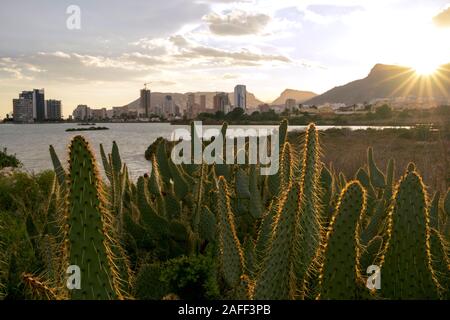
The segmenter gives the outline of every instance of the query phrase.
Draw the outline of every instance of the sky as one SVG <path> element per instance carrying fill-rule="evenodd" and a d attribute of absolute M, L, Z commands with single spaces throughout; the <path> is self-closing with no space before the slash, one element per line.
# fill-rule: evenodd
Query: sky
<path fill-rule="evenodd" d="M 151 90 L 159 92 L 232 91 L 236 84 L 243 84 L 262 101 L 271 102 L 286 88 L 322 93 L 334 87 L 366 76 L 376 63 L 395 64 L 428 70 L 450 61 L 450 0 L 191 0 L 77 0 L 1 0 L 0 8 L 0 119 L 12 110 L 12 101 L 23 90 L 46 88 L 46 99 L 62 99 L 64 116 L 68 116 L 78 104 L 86 104 L 92 107 L 122 106 L 136 99 L 145 82 Z"/>

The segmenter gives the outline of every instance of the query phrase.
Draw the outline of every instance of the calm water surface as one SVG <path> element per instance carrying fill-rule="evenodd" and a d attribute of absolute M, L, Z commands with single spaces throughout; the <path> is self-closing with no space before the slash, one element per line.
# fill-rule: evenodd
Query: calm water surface
<path fill-rule="evenodd" d="M 140 175 L 149 172 L 150 167 L 144 156 L 147 147 L 159 137 L 169 138 L 176 127 L 169 124 L 149 123 L 131 123 L 127 124 L 119 123 L 100 124 L 109 128 L 111 130 L 99 131 L 73 132 L 64 132 L 68 128 L 79 127 L 75 124 L 29 124 L 25 125 L 5 124 L 0 124 L 0 148 L 6 147 L 9 153 L 15 154 L 24 165 L 24 169 L 30 172 L 38 172 L 42 170 L 53 169 L 49 153 L 49 145 L 53 145 L 63 163 L 67 162 L 67 147 L 72 137 L 81 134 L 87 138 L 94 147 L 98 161 L 100 161 L 99 145 L 103 144 L 106 152 L 110 152 L 113 140 L 117 142 L 123 160 L 129 168 L 131 176 L 136 179 Z M 305 126 L 291 126 L 288 130 L 303 130 Z M 354 130 L 369 128 L 362 126 L 346 127 Z M 273 128 L 276 126 L 246 126 L 257 128 Z M 330 126 L 319 126 L 320 131 L 334 127 Z"/>

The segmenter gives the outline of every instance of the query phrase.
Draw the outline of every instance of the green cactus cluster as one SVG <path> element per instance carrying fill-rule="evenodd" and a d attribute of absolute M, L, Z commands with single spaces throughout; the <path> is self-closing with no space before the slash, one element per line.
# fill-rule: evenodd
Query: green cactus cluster
<path fill-rule="evenodd" d="M 360 266 L 361 252 L 362 250 L 359 237 L 360 225 L 366 209 L 366 196 L 364 188 L 358 181 L 354 181 L 347 184 L 341 193 L 336 210 L 331 220 L 325 241 L 323 243 L 321 267 L 319 273 L 320 290 L 319 299 L 326 299 L 351 300 L 359 299 L 364 283 L 361 273 Z"/>
<path fill-rule="evenodd" d="M 430 222 L 427 195 L 421 177 L 416 173 L 414 164 L 410 164 L 405 175 L 401 179 L 394 196 L 395 200 L 390 209 L 388 217 L 387 242 L 381 265 L 382 269 L 382 296 L 393 299 L 437 299 L 440 286 L 432 265 L 430 245 Z"/>
<path fill-rule="evenodd" d="M 28 249 L 35 252 L 39 272 L 18 275 L 32 297 L 48 299 L 200 299 L 207 298 L 273 300 L 314 299 L 448 299 L 450 282 L 449 246 L 450 240 L 450 190 L 445 194 L 437 192 L 431 200 L 417 170 L 412 163 L 398 182 L 395 176 L 395 162 L 391 160 L 384 171 L 377 165 L 373 148 L 367 149 L 367 161 L 354 175 L 348 177 L 322 162 L 322 149 L 318 129 L 313 123 L 303 132 L 288 133 L 288 122 L 283 120 L 279 129 L 279 172 L 270 176 L 260 175 L 261 165 L 212 164 L 176 164 L 170 159 L 174 143 L 159 138 L 147 149 L 145 156 L 149 163 L 149 173 L 132 182 L 115 141 L 109 154 L 100 145 L 100 152 L 104 173 L 99 172 L 89 143 L 82 137 L 74 137 L 69 148 L 69 163 L 67 167 L 61 163 L 54 149 L 50 146 L 50 156 L 55 168 L 44 222 L 30 215 L 23 225 L 29 239 Z M 68 289 L 66 269 L 71 265 L 79 265 L 82 276 L 81 289 Z M 367 270 L 372 266 L 379 266 L 381 274 L 381 288 L 369 289 L 366 285 L 370 277 Z M 14 257 L 4 257 L 0 252 L 0 279 L 14 263 Z M 248 139 L 238 154 L 248 157 Z M 0 298 L 6 283 L 0 280 Z M 225 136 L 229 126 L 225 123 L 221 130 Z M 204 149 L 210 142 L 203 142 Z"/>

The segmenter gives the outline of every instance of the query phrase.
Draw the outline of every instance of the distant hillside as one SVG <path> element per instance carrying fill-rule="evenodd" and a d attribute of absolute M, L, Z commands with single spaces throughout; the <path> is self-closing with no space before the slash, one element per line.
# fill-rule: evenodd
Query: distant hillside
<path fill-rule="evenodd" d="M 169 93 L 151 92 L 151 106 L 161 106 L 163 103 L 166 95 L 171 95 L 176 105 L 179 105 L 181 110 L 185 110 L 187 102 L 189 93 L 181 94 L 183 93 Z M 206 104 L 207 108 L 213 108 L 213 99 L 217 92 L 196 92 L 194 93 L 197 103 L 200 103 L 200 98 L 201 94 L 206 96 Z M 257 99 L 253 93 L 247 93 L 247 108 L 255 108 L 264 102 Z M 134 101 L 127 105 L 130 109 L 135 110 L 139 109 L 140 101 L 140 97 Z M 234 104 L 234 93 L 228 93 L 231 104 Z"/>
<path fill-rule="evenodd" d="M 367 102 L 379 98 L 405 97 L 409 96 L 422 97 L 433 97 L 437 99 L 450 99 L 450 64 L 441 66 L 438 72 L 434 75 L 430 77 L 419 77 L 413 69 L 399 66 L 376 64 L 367 77 L 363 79 L 351 82 L 343 86 L 337 87 L 323 94 L 306 101 L 305 103 L 318 105 L 326 103 L 344 103 L 348 105 Z"/>
<path fill-rule="evenodd" d="M 307 91 L 301 91 L 290 89 L 286 89 L 286 90 L 282 92 L 280 96 L 274 101 L 270 104 L 275 105 L 284 105 L 287 99 L 293 99 L 297 101 L 297 103 L 302 103 L 313 98 L 314 97 L 318 95 L 314 93 Z"/>

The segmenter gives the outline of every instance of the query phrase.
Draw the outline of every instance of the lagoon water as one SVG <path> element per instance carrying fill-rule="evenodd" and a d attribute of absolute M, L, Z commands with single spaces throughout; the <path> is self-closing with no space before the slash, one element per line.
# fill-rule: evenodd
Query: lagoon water
<path fill-rule="evenodd" d="M 30 172 L 37 172 L 47 169 L 53 169 L 49 153 L 49 145 L 53 145 L 62 162 L 67 164 L 67 147 L 72 137 L 80 134 L 86 137 L 93 145 L 98 162 L 100 159 L 99 145 L 103 144 L 106 152 L 110 152 L 113 141 L 117 141 L 123 161 L 127 164 L 131 176 L 135 179 L 139 176 L 149 172 L 150 168 L 149 162 L 145 159 L 144 154 L 149 145 L 159 137 L 169 138 L 174 130 L 181 126 L 173 126 L 167 123 L 107 123 L 98 125 L 107 127 L 111 130 L 99 131 L 71 132 L 65 132 L 66 129 L 79 127 L 72 123 L 63 124 L 28 124 L 24 125 L 10 124 L 0 124 L 0 148 L 7 147 L 8 153 L 15 154 L 24 165 L 24 169 Z M 297 130 L 304 130 L 306 126 L 290 126 L 288 131 Z M 275 128 L 275 126 L 246 126 L 246 128 Z M 362 126 L 347 126 L 352 130 L 369 128 Z M 319 130 L 325 130 L 334 127 L 330 126 L 319 126 Z"/>

